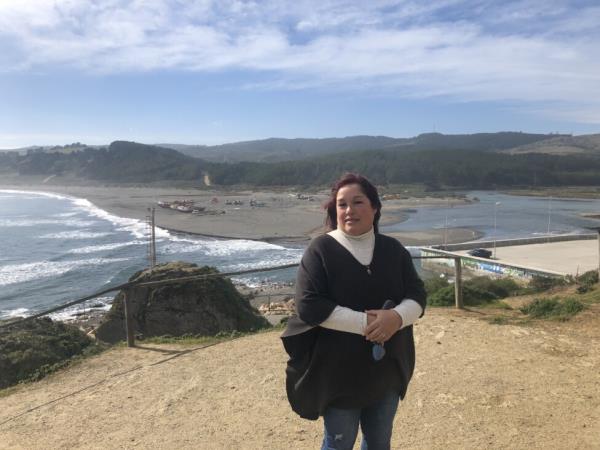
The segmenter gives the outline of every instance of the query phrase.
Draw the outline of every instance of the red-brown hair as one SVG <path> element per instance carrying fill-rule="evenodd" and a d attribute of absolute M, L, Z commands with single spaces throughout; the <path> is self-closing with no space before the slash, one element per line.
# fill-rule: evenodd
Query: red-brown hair
<path fill-rule="evenodd" d="M 325 223 L 328 229 L 332 230 L 337 228 L 337 223 L 336 204 L 338 191 L 343 187 L 348 185 L 355 184 L 359 186 L 362 192 L 369 200 L 372 206 L 376 211 L 373 224 L 374 232 L 378 233 L 378 224 L 381 214 L 381 208 L 382 206 L 377 189 L 366 177 L 356 173 L 346 173 L 335 182 L 331 189 L 331 194 L 329 199 L 323 206 L 326 212 L 326 216 Z"/>

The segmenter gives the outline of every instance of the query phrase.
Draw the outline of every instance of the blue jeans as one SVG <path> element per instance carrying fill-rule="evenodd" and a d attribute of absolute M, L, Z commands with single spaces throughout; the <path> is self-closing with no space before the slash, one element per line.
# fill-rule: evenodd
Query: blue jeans
<path fill-rule="evenodd" d="M 327 408 L 324 414 L 324 438 L 321 450 L 352 450 L 357 436 L 359 423 L 363 434 L 361 450 L 389 450 L 393 424 L 399 401 L 399 395 L 395 392 L 391 392 L 379 402 L 366 408 L 352 409 Z"/>

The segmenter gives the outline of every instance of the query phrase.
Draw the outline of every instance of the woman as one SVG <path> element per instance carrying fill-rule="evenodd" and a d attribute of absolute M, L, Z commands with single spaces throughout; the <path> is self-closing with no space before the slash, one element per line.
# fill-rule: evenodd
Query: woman
<path fill-rule="evenodd" d="M 424 312 L 426 294 L 407 250 L 395 239 L 379 234 L 378 225 L 381 213 L 381 203 L 376 189 L 363 175 L 346 174 L 334 184 L 329 201 L 325 206 L 327 212 L 326 223 L 331 231 L 312 240 L 303 257 L 297 274 L 296 291 L 296 316 L 291 318 L 281 339 L 289 356 L 286 385 L 288 397 L 293 410 L 302 417 L 313 420 L 323 415 L 325 429 L 322 449 L 352 449 L 360 424 L 363 435 L 362 449 L 389 449 L 393 422 L 399 400 L 404 397 L 414 369 L 415 356 L 412 325 Z"/>

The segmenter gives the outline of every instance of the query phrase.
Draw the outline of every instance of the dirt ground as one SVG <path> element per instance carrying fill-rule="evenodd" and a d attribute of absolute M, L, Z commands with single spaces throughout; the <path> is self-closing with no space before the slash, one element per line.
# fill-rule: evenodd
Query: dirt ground
<path fill-rule="evenodd" d="M 208 347 L 142 344 L 134 349 L 119 347 L 92 358 L 39 382 L 18 387 L 0 396 L 0 449 L 136 448 L 165 449 L 319 449 L 323 423 L 302 420 L 289 409 L 284 390 L 285 355 L 277 331 L 240 338 Z M 600 309 L 595 305 L 569 322 L 536 322 L 528 326 L 492 325 L 483 319 L 494 311 L 461 311 L 431 308 L 415 327 L 417 346 L 417 367 L 407 395 L 396 416 L 392 447 L 407 449 L 598 449 L 600 444 Z"/>

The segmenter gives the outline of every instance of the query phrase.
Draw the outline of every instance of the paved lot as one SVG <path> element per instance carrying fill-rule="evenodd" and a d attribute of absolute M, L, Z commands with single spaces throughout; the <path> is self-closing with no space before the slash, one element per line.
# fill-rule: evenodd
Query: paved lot
<path fill-rule="evenodd" d="M 597 269 L 599 262 L 599 246 L 597 240 L 572 241 L 500 247 L 496 248 L 496 259 L 501 262 L 567 274 L 580 274 L 587 271 Z M 459 251 L 458 254 L 466 254 L 466 251 Z"/>

